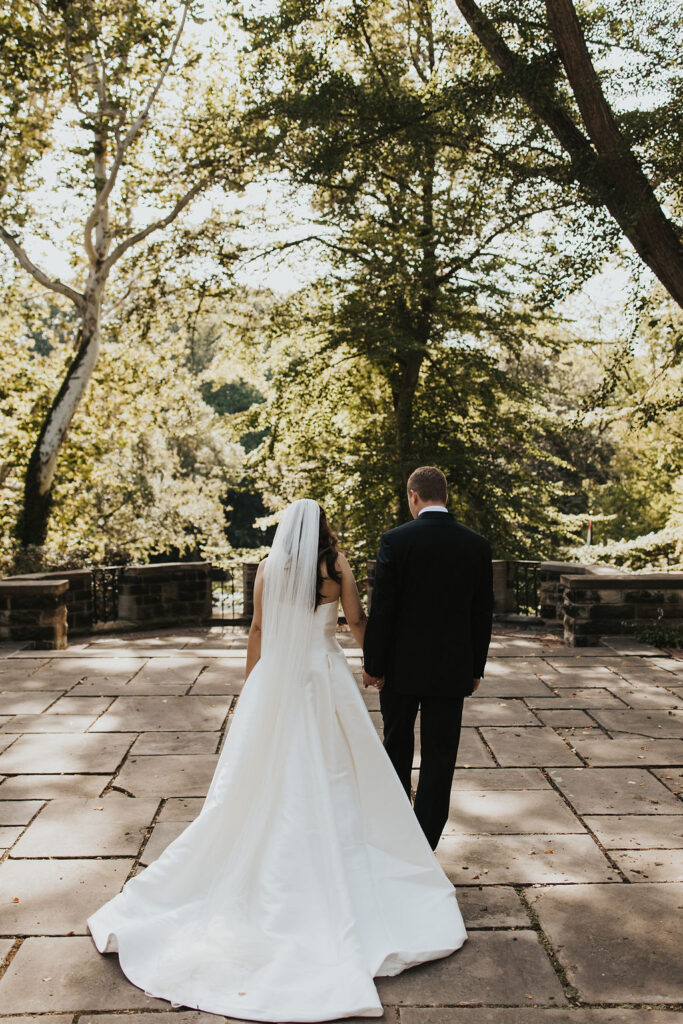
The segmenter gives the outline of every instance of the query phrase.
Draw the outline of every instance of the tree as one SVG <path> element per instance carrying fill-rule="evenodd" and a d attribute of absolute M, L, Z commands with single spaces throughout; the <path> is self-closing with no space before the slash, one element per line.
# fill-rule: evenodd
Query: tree
<path fill-rule="evenodd" d="M 4 370 L 0 393 L 0 428 L 3 438 L 3 455 L 0 467 L 0 567 L 6 571 L 31 571 L 53 565 L 141 559 L 176 549 L 181 553 L 198 551 L 209 557 L 225 557 L 230 547 L 225 537 L 225 495 L 241 476 L 245 450 L 233 440 L 229 423 L 209 406 L 202 397 L 202 382 L 187 364 L 187 330 L 174 311 L 167 310 L 166 323 L 124 323 L 118 332 L 107 330 L 89 387 L 61 450 L 61 471 L 54 483 L 55 498 L 45 546 L 17 549 L 11 534 L 23 499 L 22 480 L 36 434 L 54 389 L 71 357 L 60 314 L 37 288 L 7 294 L 0 320 L 0 356 Z M 41 325 L 38 343 L 34 323 Z"/>
<path fill-rule="evenodd" d="M 489 145 L 489 121 L 496 111 L 498 97 L 481 93 L 469 74 L 473 43 L 452 31 L 444 5 L 435 15 L 429 2 L 375 3 L 353 3 L 323 14 L 309 4 L 282 5 L 276 15 L 243 19 L 251 40 L 259 90 L 249 116 L 269 144 L 265 153 L 270 165 L 287 174 L 295 187 L 313 189 L 314 216 L 308 242 L 325 252 L 330 271 L 326 318 L 319 327 L 330 352 L 339 346 L 371 366 L 383 379 L 391 397 L 390 427 L 382 449 L 391 454 L 392 514 L 398 519 L 407 517 L 406 481 L 417 460 L 425 456 L 416 410 L 420 392 L 442 373 L 453 402 L 468 406 L 468 373 L 454 373 L 455 361 L 472 369 L 478 349 L 489 354 L 480 364 L 493 378 L 500 355 L 514 351 L 545 316 L 559 276 L 553 274 L 552 239 L 530 231 L 531 222 L 543 212 L 561 214 L 577 202 L 573 194 L 551 195 L 551 190 L 504 167 Z M 587 261 L 575 268 L 573 282 L 592 270 Z M 306 372 L 302 360 L 293 359 L 291 372 Z M 515 243 L 526 226 L 525 251 Z"/>
<path fill-rule="evenodd" d="M 643 167 L 627 136 L 628 119 L 617 117 L 607 99 L 587 45 L 586 38 L 572 0 L 543 0 L 548 26 L 543 24 L 535 3 L 513 6 L 506 2 L 494 5 L 498 18 L 517 27 L 524 22 L 528 7 L 533 7 L 533 14 L 527 19 L 526 30 L 533 26 L 536 38 L 551 34 L 549 49 L 539 57 L 537 52 L 529 60 L 509 46 L 493 17 L 489 17 L 474 0 L 456 0 L 459 10 L 491 59 L 501 72 L 508 90 L 521 98 L 534 116 L 547 127 L 569 159 L 568 173 L 585 188 L 589 201 L 604 205 L 642 260 L 652 271 L 679 305 L 683 307 L 683 244 L 680 227 L 668 218 Z M 579 126 L 565 95 L 557 61 L 558 54 L 586 134 Z M 672 106 L 680 118 L 680 96 L 674 95 Z M 670 119 L 663 120 L 664 131 L 670 132 L 673 126 Z M 673 30 L 677 22 L 672 17 L 669 29 Z"/>
<path fill-rule="evenodd" d="M 0 43 L 0 61 L 15 70 L 4 98 L 11 152 L 0 196 L 0 237 L 22 268 L 41 286 L 71 302 L 77 318 L 74 354 L 42 422 L 27 466 L 18 534 L 23 544 L 43 544 L 47 533 L 57 461 L 73 417 L 85 393 L 100 355 L 103 310 L 110 276 L 136 246 L 174 222 L 199 195 L 215 185 L 239 189 L 243 180 L 243 162 L 228 129 L 229 107 L 222 82 L 214 67 L 210 89 L 201 81 L 201 56 L 186 35 L 187 24 L 198 18 L 195 0 L 175 4 L 167 0 L 125 0 L 114 5 L 98 0 L 82 0 L 66 3 L 15 0 Z M 47 156 L 54 162 L 61 185 L 68 188 L 75 205 L 74 222 L 67 227 L 72 262 L 80 281 L 71 283 L 45 271 L 32 259 L 22 234 L 50 235 L 37 209 Z"/>

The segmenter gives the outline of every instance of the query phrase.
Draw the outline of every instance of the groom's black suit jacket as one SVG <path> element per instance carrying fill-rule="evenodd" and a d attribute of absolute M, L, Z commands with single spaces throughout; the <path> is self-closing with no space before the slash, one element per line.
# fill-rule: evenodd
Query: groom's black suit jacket
<path fill-rule="evenodd" d="M 374 677 L 384 677 L 387 691 L 417 695 L 464 696 L 473 693 L 473 679 L 482 676 L 490 643 L 493 603 L 491 549 L 487 540 L 459 522 L 448 512 L 426 511 L 414 520 L 384 534 L 381 539 L 364 646 L 365 670 Z"/>

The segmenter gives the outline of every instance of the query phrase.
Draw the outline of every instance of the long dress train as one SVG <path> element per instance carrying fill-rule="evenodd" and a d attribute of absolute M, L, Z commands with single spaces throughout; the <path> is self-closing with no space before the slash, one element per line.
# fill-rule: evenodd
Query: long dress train
<path fill-rule="evenodd" d="M 210 787 L 198 817 L 154 861 L 87 919 L 99 952 L 118 951 L 121 968 L 129 980 L 150 995 L 184 1006 L 233 1017 L 265 1021 L 322 1021 L 348 1016 L 380 1016 L 383 1010 L 372 978 L 454 953 L 468 938 L 453 887 L 438 864 L 375 730 L 336 636 L 337 601 L 321 604 L 313 616 L 313 636 L 299 701 L 283 700 L 275 673 L 257 663 L 245 684 Z"/>

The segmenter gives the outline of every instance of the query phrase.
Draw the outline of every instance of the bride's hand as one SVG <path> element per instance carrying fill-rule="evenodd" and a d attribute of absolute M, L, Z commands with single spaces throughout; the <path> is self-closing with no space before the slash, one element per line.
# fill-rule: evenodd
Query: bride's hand
<path fill-rule="evenodd" d="M 373 686 L 380 690 L 384 684 L 384 679 L 377 678 L 370 675 L 363 669 L 363 684 L 365 689 L 369 686 Z"/>

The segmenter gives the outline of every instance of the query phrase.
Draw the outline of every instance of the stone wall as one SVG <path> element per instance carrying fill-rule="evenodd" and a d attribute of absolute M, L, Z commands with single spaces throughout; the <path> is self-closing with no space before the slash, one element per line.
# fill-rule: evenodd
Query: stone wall
<path fill-rule="evenodd" d="M 92 574 L 89 569 L 79 569 L 49 572 L 42 572 L 11 577 L 12 580 L 37 581 L 43 581 L 66 580 L 69 585 L 65 595 L 69 632 L 72 634 L 88 632 L 92 628 L 93 620 Z"/>
<path fill-rule="evenodd" d="M 571 646 L 593 646 L 604 636 L 633 635 L 638 627 L 657 620 L 663 628 L 683 627 L 683 572 L 664 572 L 635 575 L 612 572 L 608 574 L 562 575 L 561 580 L 564 589 L 563 602 L 565 642 Z"/>
<path fill-rule="evenodd" d="M 0 640 L 30 643 L 35 649 L 64 649 L 67 644 L 67 607 L 66 598 L 70 584 L 68 580 L 63 578 L 46 580 L 16 579 L 0 580 Z"/>
<path fill-rule="evenodd" d="M 78 635 L 95 629 L 92 583 L 92 573 L 87 569 L 60 572 L 39 573 L 0 580 L 0 639 L 31 642 L 35 647 L 66 647 L 67 633 Z M 211 619 L 212 611 L 211 565 L 205 562 L 184 562 L 125 567 L 119 570 L 118 614 L 115 622 L 98 624 L 108 630 L 143 629 L 176 625 L 201 624 Z"/>
<path fill-rule="evenodd" d="M 206 562 L 186 562 L 182 563 L 163 563 L 140 566 L 126 566 L 119 581 L 118 611 L 119 623 L 130 624 L 138 628 L 180 624 L 199 624 L 211 618 L 212 604 L 211 565 Z"/>
<path fill-rule="evenodd" d="M 539 593 L 540 615 L 545 621 L 557 621 L 562 622 L 564 618 L 564 598 L 565 586 L 562 581 L 564 575 L 618 576 L 629 575 L 622 571 L 606 566 L 576 563 L 542 562 L 539 566 Z"/>

